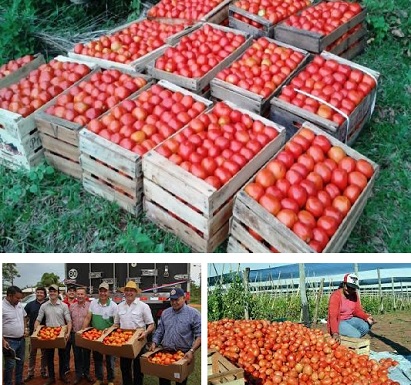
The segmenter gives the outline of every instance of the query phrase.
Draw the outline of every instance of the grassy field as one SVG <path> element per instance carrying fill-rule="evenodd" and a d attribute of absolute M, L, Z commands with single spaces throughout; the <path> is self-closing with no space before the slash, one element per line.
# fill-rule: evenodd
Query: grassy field
<path fill-rule="evenodd" d="M 367 0 L 363 2 L 368 8 L 368 26 L 370 30 L 369 43 L 365 52 L 353 60 L 381 73 L 376 108 L 373 116 L 355 144 L 354 148 L 380 165 L 381 169 L 374 188 L 374 192 L 343 250 L 345 252 L 411 252 L 411 226 L 407 216 L 411 213 L 411 94 L 411 24 L 409 12 L 409 0 Z M 137 218 L 125 212 L 115 205 L 85 192 L 82 188 L 81 183 L 55 171 L 50 167 L 44 165 L 29 173 L 15 172 L 0 167 L 0 251 L 9 252 L 190 252 L 188 248 L 172 235 L 167 234 L 148 221 L 143 215 Z M 216 251 L 225 252 L 224 244 Z"/>

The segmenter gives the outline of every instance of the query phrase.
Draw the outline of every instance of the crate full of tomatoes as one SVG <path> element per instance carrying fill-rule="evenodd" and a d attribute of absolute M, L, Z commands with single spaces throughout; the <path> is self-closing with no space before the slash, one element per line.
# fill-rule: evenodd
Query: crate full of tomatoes
<path fill-rule="evenodd" d="M 0 89 L 7 87 L 14 83 L 17 83 L 20 79 L 25 77 L 33 70 L 39 67 L 40 65 L 46 63 L 42 54 L 36 54 L 34 55 L 26 55 L 22 57 L 11 60 L 7 63 L 3 64 L 0 68 Z"/>
<path fill-rule="evenodd" d="M 228 232 L 228 223 L 232 213 L 233 197 L 243 185 L 282 145 L 285 139 L 285 132 L 284 128 L 256 114 L 228 102 L 217 102 L 213 108 L 193 120 L 182 130 L 148 153 L 143 159 L 144 191 L 144 207 L 147 217 L 164 229 L 173 233 L 194 250 L 198 252 L 211 252 L 226 239 Z"/>
<path fill-rule="evenodd" d="M 147 66 L 147 72 L 155 78 L 167 80 L 173 83 L 197 93 L 202 92 L 209 84 L 216 74 L 240 56 L 252 43 L 252 39 L 242 32 L 218 25 L 209 23 L 199 23 L 192 27 L 192 32 L 181 38 L 177 44 L 166 49 L 163 55 L 158 58 Z"/>
<path fill-rule="evenodd" d="M 379 169 L 378 165 L 310 123 L 304 123 L 301 129 L 285 145 L 245 186 L 236 197 L 230 229 L 228 252 L 339 252 L 344 245 L 360 216 L 372 191 Z"/>
<path fill-rule="evenodd" d="M 189 364 L 186 358 L 184 358 L 184 353 L 181 351 L 167 351 L 160 347 L 151 352 L 147 352 L 140 357 L 141 372 L 144 374 L 167 379 L 179 383 L 185 380 L 194 370 L 194 358 Z"/>
<path fill-rule="evenodd" d="M 306 50 L 315 53 L 319 53 L 326 49 L 326 47 L 333 43 L 351 29 L 364 21 L 367 13 L 367 9 L 358 3 L 342 1 L 323 1 L 303 10 L 297 14 L 293 15 L 275 27 L 274 35 L 276 39 Z"/>
<path fill-rule="evenodd" d="M 229 9 L 229 27 L 239 29 L 252 35 L 256 38 L 261 36 L 274 37 L 275 26 L 283 20 L 312 4 L 310 0 L 295 0 L 291 1 L 277 0 L 257 0 L 253 1 L 243 0 L 237 0 L 230 4 Z"/>
<path fill-rule="evenodd" d="M 211 95 L 216 99 L 230 101 L 236 104 L 240 107 L 245 108 L 264 116 L 270 106 L 269 101 L 291 75 L 292 76 L 308 59 L 309 54 L 305 51 L 265 37 L 261 37 L 253 42 L 251 46 L 245 51 L 243 55 L 226 68 L 219 72 L 211 82 Z"/>
<path fill-rule="evenodd" d="M 114 107 L 98 118 L 90 120 L 85 129 L 80 131 L 80 162 L 82 170 L 83 185 L 87 191 L 118 203 L 121 207 L 134 214 L 140 214 L 142 207 L 143 181 L 141 162 L 143 155 L 187 124 L 210 106 L 212 102 L 166 81 L 160 81 L 137 95 L 127 99 Z"/>
<path fill-rule="evenodd" d="M 50 326 L 40 325 L 33 333 L 30 338 L 31 346 L 34 348 L 39 348 L 43 349 L 52 348 L 63 348 L 66 346 L 67 340 L 65 336 L 67 332 L 67 327 L 65 326 L 52 327 Z"/>
<path fill-rule="evenodd" d="M 13 169 L 22 167 L 28 169 L 42 161 L 44 152 L 35 120 L 35 115 L 49 106 L 56 97 L 71 86 L 79 81 L 90 72 L 94 65 L 80 62 L 63 56 L 59 56 L 33 70 L 25 77 L 5 88 L 0 89 L 0 162 Z"/>
<path fill-rule="evenodd" d="M 316 55 L 311 62 L 304 67 L 283 86 L 282 90 L 271 99 L 270 119 L 286 126 L 288 136 L 294 134 L 304 121 L 309 121 L 331 134 L 341 141 L 350 145 L 355 141 L 364 126 L 372 115 L 375 105 L 379 73 L 324 51 L 321 55 Z"/>
<path fill-rule="evenodd" d="M 37 127 L 39 131 L 46 159 L 51 165 L 62 172 L 79 179 L 81 178 L 81 174 L 79 142 L 79 131 L 83 128 L 93 119 L 97 118 L 123 100 L 148 87 L 151 83 L 149 76 L 136 73 L 124 73 L 117 69 L 103 70 L 97 69 L 88 75 L 79 83 L 71 87 L 56 98 L 48 108 L 38 113 L 35 118 Z"/>
<path fill-rule="evenodd" d="M 147 63 L 163 53 L 168 46 L 168 40 L 181 31 L 190 24 L 184 21 L 178 23 L 165 20 L 150 20 L 144 19 L 142 20 L 134 21 L 115 29 L 111 33 L 100 36 L 99 38 L 86 43 L 79 43 L 74 46 L 73 50 L 68 52 L 68 56 L 82 60 L 92 62 L 103 68 L 117 68 L 121 70 L 132 72 L 141 72 Z"/>

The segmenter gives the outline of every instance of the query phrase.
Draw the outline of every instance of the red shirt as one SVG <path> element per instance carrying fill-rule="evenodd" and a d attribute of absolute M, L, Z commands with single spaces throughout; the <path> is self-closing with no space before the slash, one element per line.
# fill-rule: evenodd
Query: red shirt
<path fill-rule="evenodd" d="M 344 295 L 341 288 L 331 294 L 329 302 L 328 314 L 327 327 L 330 334 L 339 333 L 339 324 L 341 320 L 341 311 L 343 300 Z M 366 320 L 370 315 L 364 312 L 363 308 L 362 308 L 358 294 L 355 294 L 354 306 L 352 312 L 352 317 L 357 317 Z M 345 317 L 347 316 L 345 313 Z"/>

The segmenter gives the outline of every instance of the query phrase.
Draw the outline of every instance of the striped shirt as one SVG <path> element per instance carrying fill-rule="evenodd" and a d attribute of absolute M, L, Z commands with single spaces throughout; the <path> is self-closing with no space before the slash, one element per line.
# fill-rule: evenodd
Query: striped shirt
<path fill-rule="evenodd" d="M 201 314 L 195 309 L 184 304 L 183 307 L 178 311 L 174 311 L 171 307 L 164 310 L 162 314 L 157 328 L 152 339 L 157 345 L 161 344 L 164 348 L 174 350 L 181 350 L 186 353 L 192 346 L 195 339 L 201 336 Z"/>
<path fill-rule="evenodd" d="M 145 329 L 147 325 L 154 323 L 150 307 L 146 303 L 136 300 L 129 305 L 124 301 L 118 305 L 118 313 L 115 317 L 114 323 L 119 324 L 121 329 L 130 329 L 143 328 Z"/>
<path fill-rule="evenodd" d="M 92 314 L 91 322 L 91 326 L 92 326 L 99 330 L 103 330 L 113 325 L 114 321 L 114 318 L 117 313 L 117 304 L 109 298 L 104 306 L 97 298 L 96 300 L 92 301 L 90 305 L 89 310 Z"/>
<path fill-rule="evenodd" d="M 85 301 L 81 306 L 78 302 L 72 303 L 69 309 L 72 321 L 72 332 L 76 332 L 82 329 L 83 322 L 89 311 L 90 303 L 89 301 Z"/>
<path fill-rule="evenodd" d="M 67 305 L 58 299 L 54 305 L 50 300 L 42 304 L 39 310 L 39 315 L 38 313 L 37 321 L 41 323 L 44 317 L 46 317 L 46 326 L 54 327 L 61 326 L 68 324 L 71 320 L 69 309 Z"/>
<path fill-rule="evenodd" d="M 2 304 L 2 331 L 3 337 L 16 338 L 20 338 L 24 336 L 24 331 L 25 327 L 24 322 L 24 317 L 26 316 L 26 312 L 20 302 L 14 307 L 5 297 Z"/>

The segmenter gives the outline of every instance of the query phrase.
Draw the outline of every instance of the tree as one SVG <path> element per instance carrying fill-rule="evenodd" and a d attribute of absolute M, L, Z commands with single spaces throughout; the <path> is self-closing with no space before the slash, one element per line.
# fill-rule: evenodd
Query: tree
<path fill-rule="evenodd" d="M 37 286 L 49 287 L 51 284 L 55 284 L 59 285 L 60 281 L 60 277 L 53 273 L 44 273 L 41 278 L 41 281 L 37 283 Z"/>
<path fill-rule="evenodd" d="M 2 266 L 3 281 L 7 281 L 8 282 L 12 285 L 14 285 L 14 278 L 19 277 L 20 277 L 20 274 L 19 274 L 15 263 L 4 263 Z"/>

